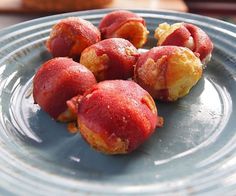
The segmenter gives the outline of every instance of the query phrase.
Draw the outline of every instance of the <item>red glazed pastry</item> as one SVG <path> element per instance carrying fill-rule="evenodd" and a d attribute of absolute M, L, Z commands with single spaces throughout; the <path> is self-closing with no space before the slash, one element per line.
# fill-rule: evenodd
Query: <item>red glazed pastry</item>
<path fill-rule="evenodd" d="M 66 101 L 77 95 L 81 95 L 89 88 L 96 83 L 94 75 L 86 67 L 68 58 L 62 57 L 60 58 L 55 58 L 46 62 L 40 67 L 35 76 L 33 80 L 33 97 L 36 103 L 46 112 L 53 118 L 57 120 L 65 122 L 73 120 L 74 116 L 71 112 L 67 110 L 67 106 Z"/>
<path fill-rule="evenodd" d="M 133 76 L 133 70 L 139 54 L 136 48 L 128 41 L 124 39 L 120 38 L 111 38 L 99 42 L 85 49 L 81 54 L 80 63 L 84 65 L 93 72 L 98 81 L 112 79 L 126 79 Z"/>
<path fill-rule="evenodd" d="M 201 77 L 202 73 L 202 64 L 199 58 L 195 56 L 193 52 L 187 48 L 174 46 L 159 46 L 161 47 L 156 47 L 147 52 L 142 54 L 138 60 L 135 69 L 135 75 L 134 80 L 139 84 L 151 94 L 154 98 L 165 101 L 174 101 L 183 96 L 187 95 L 192 87 L 196 84 Z"/>
<path fill-rule="evenodd" d="M 136 83 L 132 81 L 115 80 L 101 82 L 94 86 L 84 94 L 78 106 L 78 121 L 80 133 L 91 146 L 101 152 L 109 154 L 121 154 L 128 153 L 134 150 L 150 137 L 155 130 L 156 126 L 160 127 L 163 123 L 163 119 L 157 115 L 157 111 L 155 103 L 150 95 Z"/>
<path fill-rule="evenodd" d="M 211 57 L 211 53 L 213 49 L 213 44 L 212 42 L 206 33 L 198 27 L 194 25 L 186 23 L 176 23 L 172 25 L 170 25 L 166 23 L 163 23 L 159 25 L 159 26 L 155 31 L 155 36 L 158 40 L 158 46 L 170 45 L 174 45 L 178 46 L 187 47 L 193 51 L 201 60 L 203 64 L 205 64 L 209 61 Z"/>
<path fill-rule="evenodd" d="M 101 38 L 99 30 L 91 23 L 88 21 L 84 20 L 80 18 L 72 17 L 67 18 L 62 20 L 53 27 L 48 40 L 47 41 L 46 45 L 48 49 L 52 54 L 55 57 L 70 57 L 76 60 L 78 60 L 82 51 L 89 46 L 99 41 L 100 41 Z"/>
<path fill-rule="evenodd" d="M 102 36 L 102 38 L 109 38 L 118 37 L 126 39 L 130 41 L 136 48 L 140 48 L 141 47 L 146 43 L 147 39 L 148 32 L 144 19 L 136 14 L 129 11 L 120 10 L 118 11 L 114 11 L 106 15 L 101 21 L 99 25 L 99 28 L 101 32 Z"/>

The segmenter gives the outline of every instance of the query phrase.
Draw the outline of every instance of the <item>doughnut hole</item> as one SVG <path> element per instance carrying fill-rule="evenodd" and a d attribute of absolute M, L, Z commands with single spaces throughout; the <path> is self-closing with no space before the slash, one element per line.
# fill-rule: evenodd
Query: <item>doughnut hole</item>
<path fill-rule="evenodd" d="M 211 55 L 213 48 L 213 44 L 211 40 L 207 34 L 203 30 L 196 26 L 188 23 L 175 23 L 171 25 L 167 23 L 161 23 L 155 31 L 155 33 L 154 37 L 158 40 L 157 45 L 160 46 L 172 45 L 186 47 L 193 51 L 197 57 L 199 57 L 203 64 L 206 65 L 210 60 Z"/>
<path fill-rule="evenodd" d="M 92 71 L 98 81 L 116 79 L 127 79 L 133 76 L 134 66 L 139 56 L 137 49 L 127 40 L 120 38 L 111 38 L 99 42 L 85 49 L 81 54 L 80 63 L 84 65 Z"/>
<path fill-rule="evenodd" d="M 190 90 L 198 81 L 202 75 L 202 64 L 199 58 L 195 56 L 193 52 L 186 48 L 174 46 L 164 46 L 160 47 L 156 47 L 147 52 L 142 54 L 138 61 L 135 67 L 135 73 L 134 80 L 139 84 L 153 96 L 153 98 L 164 101 L 175 101 L 180 98 L 188 94 Z"/>
<path fill-rule="evenodd" d="M 117 10 L 119 11 L 114 11 L 106 15 L 101 21 L 99 25 L 99 28 L 104 39 L 117 37 L 119 38 L 123 38 L 129 40 L 136 48 L 140 48 L 146 43 L 148 34 L 149 33 L 146 27 L 146 24 L 143 18 L 132 12 L 124 10 Z"/>
<path fill-rule="evenodd" d="M 150 137 L 154 132 L 156 127 L 161 127 L 163 123 L 163 119 L 158 116 L 155 103 L 150 95 L 136 83 L 132 81 L 116 80 L 102 81 L 96 85 L 83 96 L 78 107 L 78 122 L 80 133 L 90 146 L 99 151 L 108 154 L 123 154 L 131 152 L 136 149 Z"/>
<path fill-rule="evenodd" d="M 50 60 L 44 63 L 39 69 L 35 75 L 33 81 L 33 97 L 35 102 L 46 112 L 54 119 L 62 122 L 66 122 L 76 120 L 77 116 L 72 110 L 68 109 L 66 102 L 75 96 L 81 95 L 93 85 L 96 84 L 96 80 L 92 72 L 82 65 L 76 62 L 71 59 L 64 57 L 59 57 Z"/>
<path fill-rule="evenodd" d="M 49 39 L 47 40 L 46 45 L 48 49 L 54 57 L 70 57 L 74 59 L 74 60 L 78 60 L 82 51 L 89 46 L 101 40 L 101 36 L 99 30 L 91 23 L 90 22 L 80 18 L 74 17 L 70 17 L 60 21 L 56 24 L 53 27 L 51 31 Z"/>

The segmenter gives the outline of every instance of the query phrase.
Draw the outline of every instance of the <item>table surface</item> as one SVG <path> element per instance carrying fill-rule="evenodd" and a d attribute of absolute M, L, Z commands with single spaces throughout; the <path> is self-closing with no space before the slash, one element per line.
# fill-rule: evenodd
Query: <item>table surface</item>
<path fill-rule="evenodd" d="M 0 0 L 0 29 L 12 25 L 29 20 L 48 15 L 54 14 L 56 13 L 45 13 L 41 11 L 26 8 L 22 5 L 21 0 Z M 187 7 L 183 0 L 114 0 L 113 3 L 106 7 L 111 8 L 120 8 L 127 9 L 131 8 L 154 9 L 166 9 L 179 11 L 183 12 L 187 12 Z"/>

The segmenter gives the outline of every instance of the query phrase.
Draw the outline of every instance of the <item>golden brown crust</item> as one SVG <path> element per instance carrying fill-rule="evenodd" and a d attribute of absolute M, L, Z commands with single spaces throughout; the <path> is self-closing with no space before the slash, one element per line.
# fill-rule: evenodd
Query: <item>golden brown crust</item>
<path fill-rule="evenodd" d="M 109 136 L 107 135 L 102 135 L 93 131 L 88 128 L 82 123 L 81 123 L 79 119 L 78 118 L 79 129 L 81 134 L 88 143 L 95 149 L 106 154 L 123 154 L 127 153 L 128 147 L 128 141 L 124 141 L 114 135 Z"/>
<path fill-rule="evenodd" d="M 165 101 L 174 101 L 188 94 L 190 90 L 198 81 L 202 75 L 202 64 L 199 58 L 195 56 L 193 52 L 187 48 L 172 46 L 166 46 L 164 47 L 157 47 L 153 49 L 148 53 L 142 55 L 142 60 L 136 64 L 135 69 L 135 75 L 134 79 L 155 98 Z M 160 55 L 156 60 L 153 59 L 153 55 Z M 171 52 L 167 56 L 167 51 Z M 162 52 L 162 55 L 159 54 Z"/>
<path fill-rule="evenodd" d="M 57 121 L 62 122 L 67 122 L 76 121 L 77 117 L 77 115 L 72 112 L 68 107 L 66 110 L 66 111 L 63 112 L 58 116 Z"/>
<path fill-rule="evenodd" d="M 147 29 L 143 24 L 139 22 L 132 21 L 127 23 L 126 23 L 123 25 L 117 30 L 114 33 L 111 37 L 121 37 L 130 41 L 136 48 L 140 48 L 146 43 L 147 39 L 147 37 L 149 33 Z"/>
<path fill-rule="evenodd" d="M 172 25 L 171 25 L 167 23 L 162 23 L 156 28 L 154 36 L 158 41 L 157 44 L 158 46 L 162 45 L 162 44 L 168 36 L 174 32 L 174 31 L 180 27 L 181 27 L 182 23 L 176 23 Z"/>
<path fill-rule="evenodd" d="M 167 78 L 170 97 L 174 100 L 175 100 L 188 94 L 190 90 L 198 81 L 201 78 L 202 74 L 202 65 L 199 59 L 195 57 L 193 53 L 190 52 L 190 50 L 181 50 L 174 54 L 170 57 L 168 62 L 172 65 L 171 67 L 166 74 Z"/>
<path fill-rule="evenodd" d="M 80 63 L 84 65 L 94 74 L 98 81 L 101 81 L 105 79 L 104 72 L 107 68 L 107 63 L 108 65 L 109 58 L 107 54 L 104 54 L 100 56 L 97 56 L 95 48 L 89 48 L 85 49 L 81 56 L 80 61 Z"/>

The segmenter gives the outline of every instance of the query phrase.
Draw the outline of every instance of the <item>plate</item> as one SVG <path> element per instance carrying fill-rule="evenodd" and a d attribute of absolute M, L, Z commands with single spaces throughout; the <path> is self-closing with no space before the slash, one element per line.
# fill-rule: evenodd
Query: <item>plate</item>
<path fill-rule="evenodd" d="M 1 194 L 34 195 L 72 195 L 81 194 L 101 195 L 173 194 L 185 195 L 198 194 L 207 194 L 211 195 L 225 193 L 236 194 L 236 110 L 235 106 L 236 94 L 236 29 L 234 25 L 213 19 L 196 15 L 175 12 L 142 10 L 132 10 L 145 18 L 150 33 L 146 49 L 156 46 L 153 36 L 156 27 L 159 23 L 166 22 L 172 23 L 184 21 L 197 25 L 206 31 L 212 39 L 215 46 L 212 59 L 204 73 L 203 77 L 187 96 L 174 103 L 162 103 L 156 102 L 160 115 L 165 118 L 164 127 L 160 129 L 143 145 L 137 150 L 129 155 L 115 156 L 107 156 L 93 150 L 85 143 L 79 134 L 71 134 L 67 132 L 66 125 L 55 122 L 35 104 L 33 104 L 32 93 L 32 79 L 36 71 L 42 63 L 51 58 L 44 45 L 53 24 L 66 17 L 73 16 L 81 17 L 97 25 L 103 16 L 112 10 L 95 10 L 51 16 L 23 23 L 0 31 L 0 166 L 0 186 Z"/>

